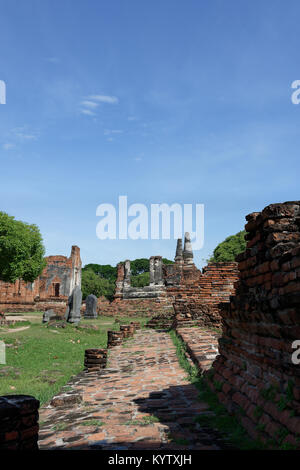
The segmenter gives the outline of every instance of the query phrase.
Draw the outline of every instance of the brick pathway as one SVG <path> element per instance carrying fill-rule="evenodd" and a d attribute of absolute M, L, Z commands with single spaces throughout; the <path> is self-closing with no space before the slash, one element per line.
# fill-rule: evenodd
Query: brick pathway
<path fill-rule="evenodd" d="M 177 335 L 182 339 L 186 346 L 189 354 L 191 358 L 201 372 L 205 371 L 211 367 L 212 363 L 218 354 L 218 339 L 221 335 L 211 330 L 199 327 L 192 327 L 188 328 L 177 328 Z"/>
<path fill-rule="evenodd" d="M 185 373 L 179 365 L 172 341 L 167 333 L 153 330 L 137 331 L 134 338 L 121 345 L 110 350 L 108 368 L 101 373 L 90 373 L 82 372 L 71 381 L 52 402 L 57 406 L 46 405 L 40 411 L 40 449 L 111 449 L 115 450 L 130 449 L 218 449 L 226 447 L 216 433 L 195 423 L 194 418 L 201 413 L 210 413 L 206 404 L 198 401 L 197 397 L 198 393 L 197 389 L 187 381 Z"/>

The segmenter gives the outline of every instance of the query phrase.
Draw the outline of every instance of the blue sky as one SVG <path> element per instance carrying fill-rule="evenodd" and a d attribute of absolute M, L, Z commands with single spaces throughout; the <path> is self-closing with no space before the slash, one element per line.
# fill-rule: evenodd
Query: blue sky
<path fill-rule="evenodd" d="M 291 103 L 291 82 L 300 78 L 299 25 L 300 4 L 296 1 L 192 0 L 185 2 L 177 0 L 52 0 L 0 1 L 0 77 L 7 85 L 7 103 L 0 106 L 0 126 L 1 210 L 40 227 L 48 254 L 69 254 L 72 244 L 80 245 L 83 263 L 115 264 L 120 260 L 159 255 L 174 259 L 175 240 L 99 240 L 96 236 L 96 207 L 102 203 L 116 204 L 119 195 L 128 195 L 128 203 L 203 203 L 205 207 L 205 243 L 203 249 L 195 253 L 196 265 L 202 266 L 217 244 L 226 237 L 243 229 L 245 214 L 263 209 L 269 203 L 299 199 L 299 168 L 300 107 Z"/>

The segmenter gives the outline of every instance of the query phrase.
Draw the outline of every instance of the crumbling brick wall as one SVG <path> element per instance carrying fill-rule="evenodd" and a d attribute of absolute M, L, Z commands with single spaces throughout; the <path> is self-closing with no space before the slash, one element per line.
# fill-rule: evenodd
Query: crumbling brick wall
<path fill-rule="evenodd" d="M 108 305 L 102 300 L 98 305 L 98 309 L 99 313 L 104 315 L 127 316 L 151 316 L 159 314 L 170 315 L 174 314 L 172 303 L 167 295 L 163 277 L 162 266 L 162 256 L 152 256 L 150 259 L 150 281 L 149 285 L 141 288 L 135 288 L 131 287 L 131 282 L 130 261 L 126 259 L 125 263 L 119 263 L 117 267 L 117 276 L 115 293 L 113 302 Z"/>
<path fill-rule="evenodd" d="M 65 308 L 68 297 L 76 285 L 81 285 L 81 268 L 80 249 L 76 246 L 72 246 L 71 254 L 69 258 L 65 256 L 50 256 L 46 258 L 47 264 L 42 273 L 33 283 L 26 283 L 22 280 L 19 280 L 14 283 L 7 283 L 0 281 L 0 309 L 6 312 L 10 312 L 44 310 L 48 308 L 61 309 Z"/>
<path fill-rule="evenodd" d="M 35 299 L 39 292 L 39 284 L 38 279 L 32 283 L 27 283 L 22 280 L 18 280 L 14 283 L 9 283 L 0 281 L 0 310 L 7 311 L 18 311 L 24 307 L 28 311 L 35 311 Z"/>
<path fill-rule="evenodd" d="M 166 315 L 168 314 L 173 316 L 174 312 L 172 305 L 167 298 L 157 298 L 159 299 L 152 298 L 148 299 L 144 298 L 137 298 L 133 299 L 117 299 L 115 300 L 105 307 L 103 303 L 100 308 L 99 313 L 103 315 L 125 316 L 130 317 L 137 316 L 143 316 L 152 317 L 153 315 L 162 314 Z"/>
<path fill-rule="evenodd" d="M 40 402 L 33 397 L 25 395 L 0 396 L 0 450 L 38 450 L 38 432 L 39 428 L 38 421 L 39 416 L 38 411 Z"/>
<path fill-rule="evenodd" d="M 168 324 L 175 326 L 179 323 L 220 327 L 221 319 L 219 311 L 219 303 L 229 301 L 229 297 L 234 291 L 234 283 L 238 278 L 237 263 L 225 263 L 209 264 L 202 272 L 193 264 L 193 254 L 189 234 L 186 234 L 184 248 L 182 250 L 182 239 L 178 240 L 174 264 L 163 265 L 161 256 L 154 256 L 150 258 L 150 285 L 143 288 L 131 288 L 130 281 L 130 261 L 118 264 L 115 298 L 111 305 L 102 307 L 102 313 L 110 315 L 142 315 L 155 316 L 148 326 Z"/>
<path fill-rule="evenodd" d="M 300 201 L 269 205 L 260 213 L 252 213 L 246 217 L 247 245 L 246 251 L 236 258 L 239 263 L 240 279 L 237 285 L 236 295 L 231 298 L 230 305 L 225 306 L 222 312 L 223 334 L 219 341 L 219 355 L 213 365 L 213 369 L 206 376 L 209 385 L 217 393 L 220 400 L 231 412 L 237 411 L 242 423 L 252 437 L 267 441 L 271 439 L 283 444 L 289 443 L 299 448 L 300 420 L 300 365 L 292 363 L 293 341 L 300 340 Z"/>
<path fill-rule="evenodd" d="M 230 263 L 211 263 L 203 269 L 203 273 L 194 266 L 188 268 L 183 265 L 181 277 L 174 267 L 172 272 L 173 279 L 179 279 L 179 285 L 171 286 L 167 287 L 167 294 L 173 298 L 175 314 L 174 326 L 181 324 L 197 324 L 201 326 L 206 326 L 221 327 L 220 302 L 229 302 L 230 295 L 234 294 L 234 285 L 238 278 L 237 262 Z"/>

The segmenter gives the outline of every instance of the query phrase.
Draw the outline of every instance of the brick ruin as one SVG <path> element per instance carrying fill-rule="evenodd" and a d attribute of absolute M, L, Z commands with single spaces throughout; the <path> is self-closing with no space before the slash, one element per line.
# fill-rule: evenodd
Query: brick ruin
<path fill-rule="evenodd" d="M 25 395 L 8 395 L 0 397 L 0 450 L 38 450 L 38 436 L 39 426 L 38 422 L 39 416 L 38 411 L 40 402 L 33 397 Z"/>
<path fill-rule="evenodd" d="M 246 217 L 247 245 L 246 251 L 237 257 L 240 274 L 235 296 L 231 298 L 230 304 L 225 305 L 221 313 L 222 317 L 223 332 L 219 342 L 219 355 L 213 364 L 212 370 L 205 375 L 210 386 L 229 411 L 237 413 L 243 425 L 252 437 L 265 441 L 272 439 L 281 443 L 299 446 L 300 424 L 300 366 L 292 362 L 293 347 L 292 343 L 300 338 L 300 201 L 269 205 L 260 213 L 252 213 Z"/>
<path fill-rule="evenodd" d="M 238 274 L 237 263 L 233 262 L 221 263 L 210 263 L 201 271 L 197 269 L 193 262 L 193 253 L 191 244 L 188 233 L 186 234 L 184 246 L 182 251 L 182 241 L 178 239 L 174 266 L 170 265 L 164 266 L 165 277 L 165 281 L 167 288 L 168 296 L 172 298 L 175 314 L 173 321 L 173 328 L 180 325 L 189 326 L 193 325 L 221 327 L 220 303 L 229 302 L 230 295 L 234 294 L 234 285 L 238 278 Z"/>
<path fill-rule="evenodd" d="M 115 299 L 112 303 L 98 298 L 98 307 L 106 303 L 107 314 L 155 313 L 149 324 L 156 327 L 163 318 L 171 320 L 194 362 L 198 364 L 206 382 L 231 414 L 236 416 L 252 438 L 266 442 L 273 446 L 292 445 L 299 449 L 300 423 L 300 366 L 292 359 L 295 349 L 294 342 L 299 343 L 300 331 L 300 200 L 281 204 L 271 204 L 264 209 L 246 216 L 247 247 L 245 251 L 237 257 L 237 263 L 211 263 L 200 272 L 193 263 L 193 255 L 188 233 L 182 250 L 182 240 L 178 240 L 174 265 L 163 265 L 161 256 L 150 257 L 150 285 L 142 288 L 132 288 L 130 281 L 130 260 L 118 265 Z M 0 412 L 3 421 L 0 448 L 24 449 L 37 447 L 37 414 L 38 402 L 30 396 L 1 397 Z M 49 257 L 48 265 L 38 280 L 40 290 L 38 298 L 34 297 L 34 302 L 46 302 L 58 296 L 62 302 L 80 279 L 81 260 L 78 247 L 72 247 L 71 257 Z M 88 371 L 102 369 L 106 363 L 106 350 L 91 350 L 86 350 L 85 365 Z M 121 324 L 120 331 L 108 331 L 108 348 L 121 344 L 124 337 L 132 335 L 135 328 Z M 187 327 L 198 325 L 204 327 L 218 326 L 222 326 L 218 355 L 210 368 L 210 357 L 217 355 L 216 336 L 213 330 Z M 59 278 L 63 285 L 57 293 L 54 287 Z M 68 277 L 65 268 L 67 263 L 70 268 Z"/>
<path fill-rule="evenodd" d="M 117 267 L 117 276 L 114 300 L 110 306 L 112 312 L 121 315 L 135 316 L 142 315 L 146 315 L 151 316 L 157 314 L 168 315 L 172 314 L 173 310 L 172 304 L 168 298 L 163 277 L 163 264 L 161 256 L 152 256 L 149 261 L 150 267 L 150 282 L 148 286 L 142 287 L 131 287 L 131 275 L 130 262 L 128 259 L 123 263 L 119 263 Z"/>
<path fill-rule="evenodd" d="M 151 256 L 150 261 L 150 281 L 149 286 L 136 288 L 131 286 L 130 260 L 118 264 L 116 286 L 114 300 L 111 304 L 105 298 L 98 299 L 98 313 L 105 315 L 134 316 L 145 315 L 152 317 L 148 324 L 149 327 L 161 327 L 168 328 L 182 322 L 187 326 L 193 324 L 220 327 L 221 321 L 219 306 L 220 302 L 229 302 L 229 297 L 234 291 L 234 284 L 238 277 L 237 263 L 211 263 L 201 271 L 194 265 L 192 247 L 189 234 L 186 232 L 183 249 L 181 239 L 177 240 L 177 245 L 174 264 L 164 264 L 161 256 Z"/>
<path fill-rule="evenodd" d="M 24 312 L 40 310 L 42 311 L 51 308 L 58 312 L 64 312 L 67 300 L 73 289 L 76 285 L 81 286 L 81 268 L 80 249 L 76 246 L 72 246 L 71 254 L 69 258 L 65 256 L 50 256 L 46 257 L 47 264 L 42 273 L 33 283 L 27 283 L 20 279 L 14 283 L 7 283 L 0 280 L 0 310 L 4 312 Z"/>

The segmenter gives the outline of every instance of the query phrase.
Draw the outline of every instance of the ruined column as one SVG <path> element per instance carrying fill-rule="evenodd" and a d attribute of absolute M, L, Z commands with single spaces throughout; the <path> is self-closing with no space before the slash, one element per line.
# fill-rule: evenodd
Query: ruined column
<path fill-rule="evenodd" d="M 184 264 L 187 265 L 193 265 L 193 253 L 191 241 L 189 232 L 186 232 L 185 234 L 184 245 L 183 256 Z"/>
<path fill-rule="evenodd" d="M 175 259 L 174 259 L 176 264 L 181 265 L 183 264 L 183 255 L 182 244 L 182 240 L 180 237 L 177 241 L 177 245 L 176 250 Z"/>
<path fill-rule="evenodd" d="M 71 296 L 69 296 L 67 309 L 66 312 L 65 317 L 69 323 L 79 323 L 81 319 L 81 312 L 80 312 L 82 301 L 82 294 L 81 290 L 79 286 L 75 286 L 75 287 L 72 292 Z"/>
<path fill-rule="evenodd" d="M 162 256 L 151 256 L 149 262 L 150 260 L 150 286 L 159 285 L 163 285 L 162 261 Z"/>
<path fill-rule="evenodd" d="M 150 281 L 149 285 L 152 286 L 155 284 L 154 279 L 154 257 L 152 257 L 154 256 L 150 257 L 149 262 Z"/>
<path fill-rule="evenodd" d="M 114 296 L 115 300 L 117 298 L 122 298 L 123 294 L 123 290 L 124 278 L 125 274 L 124 263 L 119 263 L 117 266 L 117 276 L 115 292 Z"/>
<path fill-rule="evenodd" d="M 84 318 L 90 319 L 94 319 L 97 318 L 97 302 L 98 300 L 96 296 L 92 294 L 91 294 L 87 296 L 86 301 L 86 309 L 84 314 Z"/>
<path fill-rule="evenodd" d="M 124 264 L 124 281 L 123 283 L 124 289 L 129 289 L 131 286 L 131 273 L 130 260 L 126 260 Z"/>

